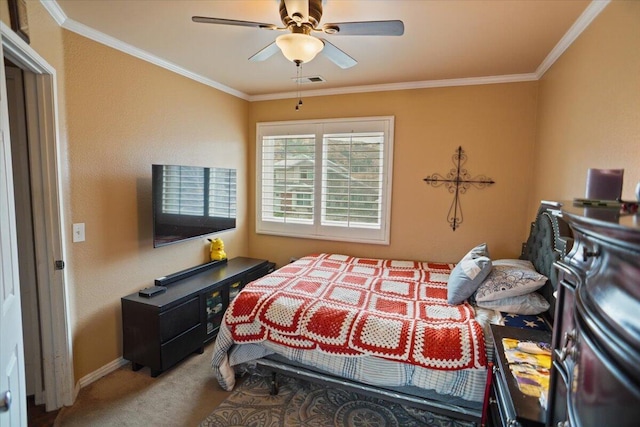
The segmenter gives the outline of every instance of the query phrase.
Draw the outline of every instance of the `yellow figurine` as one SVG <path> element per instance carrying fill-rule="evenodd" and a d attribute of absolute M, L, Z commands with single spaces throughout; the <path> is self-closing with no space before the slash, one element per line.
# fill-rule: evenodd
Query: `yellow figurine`
<path fill-rule="evenodd" d="M 214 239 L 208 239 L 210 243 L 210 259 L 213 261 L 223 260 L 227 258 L 227 256 L 224 250 L 224 242 L 219 237 Z"/>

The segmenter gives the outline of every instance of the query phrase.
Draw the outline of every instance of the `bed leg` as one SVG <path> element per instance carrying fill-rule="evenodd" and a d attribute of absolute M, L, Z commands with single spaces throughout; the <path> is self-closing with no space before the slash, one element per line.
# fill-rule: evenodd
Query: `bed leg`
<path fill-rule="evenodd" d="M 272 372 L 271 384 L 269 385 L 271 386 L 270 391 L 270 395 L 277 395 L 279 391 L 278 388 L 277 374 L 276 372 Z"/>

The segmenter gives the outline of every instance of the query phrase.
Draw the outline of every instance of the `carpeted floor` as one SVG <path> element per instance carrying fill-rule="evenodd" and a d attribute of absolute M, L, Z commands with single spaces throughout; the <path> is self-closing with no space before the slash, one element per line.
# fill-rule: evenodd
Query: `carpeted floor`
<path fill-rule="evenodd" d="M 165 426 L 170 427 L 292 427 L 329 427 L 333 426 L 372 427 L 466 427 L 470 424 L 376 399 L 281 376 L 279 394 L 275 396 L 270 395 L 269 377 L 253 375 L 243 378 L 231 393 L 222 390 L 213 376 L 210 364 L 213 346 L 209 345 L 203 355 L 193 354 L 175 367 L 154 378 L 150 377 L 148 367 L 134 373 L 128 364 L 80 390 L 78 397 L 73 406 L 61 409 L 53 426 L 58 427 Z"/>
<path fill-rule="evenodd" d="M 130 426 L 195 427 L 230 394 L 221 389 L 214 377 L 211 366 L 213 345 L 207 345 L 204 354 L 193 354 L 173 368 L 154 378 L 150 377 L 148 368 L 133 372 L 128 364 L 81 389 L 74 405 L 62 408 L 53 426 L 60 427 L 99 427 Z"/>
<path fill-rule="evenodd" d="M 406 407 L 378 399 L 282 376 L 279 376 L 279 394 L 274 396 L 270 395 L 269 377 L 249 376 L 200 424 L 200 427 L 234 427 L 239 426 L 262 427 L 348 427 L 466 427 L 474 424 L 454 420 L 418 409 Z"/>

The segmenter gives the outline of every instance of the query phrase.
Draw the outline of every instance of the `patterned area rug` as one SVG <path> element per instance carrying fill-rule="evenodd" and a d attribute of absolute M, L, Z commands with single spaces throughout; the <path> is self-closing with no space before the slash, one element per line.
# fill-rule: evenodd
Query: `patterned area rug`
<path fill-rule="evenodd" d="M 234 392 L 224 401 L 201 423 L 199 427 L 280 427 L 284 426 L 307 427 L 419 427 L 469 427 L 475 424 L 455 420 L 419 409 L 412 408 L 370 397 L 279 375 L 279 394 L 274 396 L 270 395 L 269 378 L 252 374 L 235 388 Z"/>

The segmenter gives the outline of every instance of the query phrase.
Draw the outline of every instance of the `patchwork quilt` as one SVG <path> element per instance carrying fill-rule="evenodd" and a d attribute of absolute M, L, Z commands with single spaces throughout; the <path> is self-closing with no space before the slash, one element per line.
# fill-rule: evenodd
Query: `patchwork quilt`
<path fill-rule="evenodd" d="M 447 280 L 453 264 L 445 264 L 360 258 L 336 254 L 321 254 L 305 257 L 247 285 L 232 302 L 225 314 L 224 323 L 236 344 L 268 342 L 293 349 L 310 350 L 343 357 L 372 356 L 437 370 L 486 369 L 485 343 L 481 325 L 475 320 L 473 308 L 468 303 L 452 306 L 447 304 Z"/>

